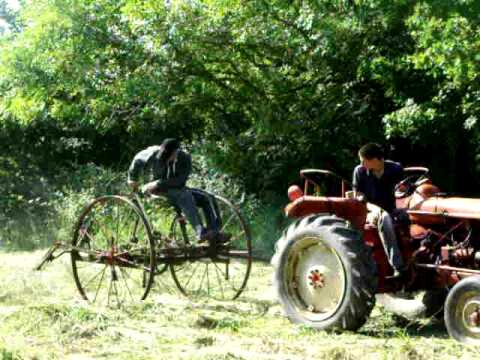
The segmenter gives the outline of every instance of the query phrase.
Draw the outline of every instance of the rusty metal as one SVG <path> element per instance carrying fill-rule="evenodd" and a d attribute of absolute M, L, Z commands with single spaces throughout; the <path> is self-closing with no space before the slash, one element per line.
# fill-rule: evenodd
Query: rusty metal
<path fill-rule="evenodd" d="M 444 298 L 449 288 L 463 284 L 471 286 L 462 290 L 474 297 L 468 304 L 463 297 L 453 305 L 454 300 L 446 300 L 445 314 L 459 319 L 466 330 L 450 329 L 447 323 L 447 329 L 452 336 L 458 339 L 455 333 L 464 333 L 464 340 L 474 340 L 480 343 L 480 294 L 476 277 L 480 277 L 480 199 L 455 197 L 442 193 L 427 176 L 428 168 L 404 168 L 405 172 L 421 172 L 420 176 L 414 179 L 409 175 L 396 185 L 394 192 L 397 209 L 391 214 L 401 256 L 407 268 L 404 276 L 394 279 L 390 276 L 394 271 L 381 240 L 377 223 L 373 225 L 366 223 L 367 210 L 365 202 L 345 196 L 345 183 L 341 180 L 341 197 L 326 195 L 319 196 L 312 191 L 312 186 L 321 182 L 318 175 L 333 175 L 328 170 L 302 169 L 301 174 L 305 184 L 303 197 L 292 200 L 285 208 L 286 216 L 292 218 L 302 218 L 312 215 L 330 214 L 350 223 L 351 228 L 356 228 L 364 244 L 371 249 L 372 259 L 376 266 L 378 284 L 374 291 L 378 294 L 402 290 L 407 292 L 440 290 L 438 298 L 439 305 L 444 303 Z M 283 284 L 289 287 L 287 295 L 299 293 L 309 300 L 300 302 L 312 318 L 321 312 L 310 299 L 318 298 L 324 301 L 330 285 L 325 283 L 325 277 L 320 272 L 323 259 L 319 259 L 318 263 L 311 262 L 304 266 L 300 274 L 294 273 L 295 277 L 291 283 Z M 304 222 L 310 226 L 334 226 L 336 220 L 332 215 L 332 222 Z M 344 256 L 363 256 L 361 255 L 348 253 Z M 426 313 L 430 304 L 424 303 Z M 402 184 L 407 185 L 404 190 L 399 188 Z M 305 316 L 305 322 L 314 320 Z M 331 324 L 324 324 L 326 329 Z M 453 293 L 449 299 L 454 299 Z M 291 266 L 289 262 L 285 267 Z"/>
<path fill-rule="evenodd" d="M 339 197 L 324 197 L 304 195 L 304 196 L 291 203 L 286 206 L 285 211 L 287 217 L 303 217 L 312 214 L 316 214 L 324 212 L 329 213 L 333 213 L 340 217 L 350 221 L 358 230 L 363 230 L 366 220 L 367 208 L 365 203 L 355 199 L 350 199 Z"/>
<path fill-rule="evenodd" d="M 458 223 L 450 228 L 450 229 L 439 238 L 435 245 L 436 246 L 439 244 L 441 244 L 443 240 L 447 238 L 447 236 L 451 234 L 462 225 L 466 225 L 468 221 L 464 220 L 463 220 Z"/>
<path fill-rule="evenodd" d="M 480 219 L 480 199 L 469 198 L 443 197 L 433 196 L 424 199 L 413 207 L 413 211 L 421 211 L 423 214 L 440 215 L 452 218 L 467 219 Z M 419 212 L 415 214 L 420 214 Z"/>
<path fill-rule="evenodd" d="M 480 270 L 476 270 L 472 269 L 455 267 L 446 265 L 426 264 L 421 264 L 418 263 L 414 264 L 416 267 L 432 269 L 437 270 L 441 270 L 453 272 L 458 272 L 456 273 L 463 274 L 480 275 Z"/>
<path fill-rule="evenodd" d="M 325 285 L 325 278 L 323 274 L 318 271 L 320 270 L 316 269 L 311 271 L 309 276 L 308 277 L 309 281 L 310 279 L 310 286 L 311 286 L 315 289 L 319 288 L 323 288 Z"/>
<path fill-rule="evenodd" d="M 476 327 L 480 326 L 480 310 L 478 307 L 477 310 L 472 313 L 468 318 L 469 325 L 472 326 Z"/>
<path fill-rule="evenodd" d="M 151 288 L 153 276 L 169 269 L 179 290 L 183 292 L 185 286 L 180 288 L 179 281 L 173 270 L 177 265 L 198 261 L 207 264 L 213 264 L 212 269 L 225 266 L 225 273 L 215 279 L 220 283 L 216 286 L 221 289 L 221 297 L 226 293 L 225 286 L 220 281 L 229 281 L 232 273 L 228 267 L 237 259 L 241 260 L 242 271 L 239 276 L 239 283 L 237 287 L 229 286 L 233 289 L 225 296 L 231 299 L 238 297 L 245 287 L 250 271 L 252 258 L 251 237 L 249 228 L 237 206 L 220 196 L 205 192 L 206 196 L 210 196 L 225 207 L 225 224 L 231 226 L 232 220 L 236 221 L 237 231 L 235 237 L 222 243 L 193 244 L 185 229 L 186 219 L 178 210 L 171 226 L 171 232 L 176 221 L 178 234 L 165 236 L 153 230 L 141 201 L 136 193 L 130 196 L 114 195 L 107 195 L 94 199 L 87 204 L 79 217 L 71 244 L 58 241 L 54 242 L 35 269 L 40 270 L 46 262 L 50 262 L 65 254 L 71 255 L 74 278 L 78 289 L 84 299 L 95 302 L 100 286 L 96 289 L 96 293 L 87 298 L 83 282 L 90 283 L 77 275 L 76 262 L 106 265 L 110 268 L 111 273 L 110 277 L 111 281 L 117 281 L 123 269 L 136 269 L 144 272 L 144 276 L 140 299 L 144 299 Z M 138 216 L 130 238 L 130 242 L 121 247 L 114 245 L 116 239 L 108 237 L 104 240 L 108 244 L 96 249 L 90 248 L 89 244 L 95 242 L 94 236 L 90 232 L 90 222 L 86 223 L 85 219 L 96 206 L 102 207 L 110 201 L 117 206 L 117 214 L 116 221 L 125 220 L 119 217 L 118 203 L 131 208 L 129 215 Z M 137 247 L 138 240 L 135 235 L 138 224 L 143 224 L 147 241 L 144 247 Z M 234 242 L 240 238 L 242 242 L 240 247 Z M 93 216 L 102 216 L 102 212 L 96 212 Z M 99 285 L 103 280 L 103 273 L 100 274 Z M 182 243 L 178 244 L 175 240 L 179 236 Z M 210 283 L 207 278 L 207 284 L 200 283 L 210 288 Z M 118 226 L 116 236 L 119 237 Z M 200 192 L 204 191 L 197 189 L 192 189 Z"/>
<path fill-rule="evenodd" d="M 471 247 L 466 247 L 468 248 L 463 248 L 455 249 L 452 254 L 455 259 L 459 261 L 463 261 L 473 259 L 475 249 Z"/>

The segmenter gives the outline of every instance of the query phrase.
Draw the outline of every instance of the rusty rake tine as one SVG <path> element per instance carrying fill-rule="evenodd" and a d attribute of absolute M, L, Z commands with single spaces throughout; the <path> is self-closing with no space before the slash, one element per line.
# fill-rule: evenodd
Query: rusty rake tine
<path fill-rule="evenodd" d="M 218 266 L 215 262 L 214 264 L 219 271 L 225 275 L 225 279 L 227 284 L 230 284 L 228 285 L 233 289 L 231 290 L 237 291 L 237 289 L 232 285 L 230 283 L 234 281 L 232 280 L 233 281 L 228 281 L 227 276 L 226 270 L 225 272 L 220 268 Z M 231 277 L 230 278 L 231 280 Z"/>
<path fill-rule="evenodd" d="M 135 212 L 134 211 L 130 206 L 127 213 L 127 215 L 120 228 L 120 233 L 125 229 L 123 228 L 127 227 L 127 230 L 128 230 L 129 223 L 128 220 L 131 214 Z M 127 236 L 129 232 L 127 231 Z"/>
<path fill-rule="evenodd" d="M 237 214 L 233 211 L 232 210 L 232 214 L 225 224 L 222 226 L 221 231 L 223 231 L 231 221 L 236 215 Z"/>
<path fill-rule="evenodd" d="M 97 273 L 89 280 L 88 281 L 85 285 L 85 287 L 89 287 L 88 286 L 97 276 L 105 271 L 105 267 L 107 266 L 106 264 L 104 268 L 102 269 L 104 270 L 101 270 Z"/>
<path fill-rule="evenodd" d="M 112 285 L 112 281 L 110 281 L 109 287 L 107 295 L 107 306 L 110 306 L 110 296 Z"/>
<path fill-rule="evenodd" d="M 118 242 L 119 236 L 119 224 L 120 220 L 119 215 L 120 212 L 119 207 L 119 203 L 117 203 L 117 208 L 116 206 L 117 210 L 116 223 L 116 236 Z"/>
<path fill-rule="evenodd" d="M 99 286 L 97 288 L 93 302 L 95 302 L 97 298 L 100 288 L 100 286 L 103 280 L 106 270 L 108 266 L 109 265 L 105 265 L 104 269 L 103 269 L 101 278 L 99 284 Z"/>
<path fill-rule="evenodd" d="M 217 266 L 215 265 L 217 264 L 213 264 L 216 266 L 214 267 L 216 275 L 220 285 L 220 289 L 222 294 L 222 299 L 225 299 L 225 296 L 223 287 L 222 283 L 222 279 L 218 271 L 219 271 Z"/>
<path fill-rule="evenodd" d="M 185 284 L 185 287 L 188 286 L 188 285 L 193 277 L 193 276 L 200 265 L 200 263 L 197 263 L 195 268 L 192 272 L 188 280 Z"/>
<path fill-rule="evenodd" d="M 117 299 L 117 304 L 119 305 L 118 307 L 120 308 L 120 301 L 117 287 L 116 283 L 112 278 L 112 282 L 115 293 L 115 295 Z M 113 266 L 113 270 L 115 271 L 115 266 Z M 118 276 L 117 274 L 116 276 Z"/>
<path fill-rule="evenodd" d="M 206 266 L 206 270 L 207 286 L 207 295 L 210 296 L 210 289 L 209 272 L 209 265 L 207 262 Z"/>
<path fill-rule="evenodd" d="M 119 267 L 120 271 L 122 275 L 122 278 L 125 284 L 125 286 L 129 294 L 132 301 L 135 301 L 132 294 L 127 282 L 127 276 L 129 280 L 130 279 L 131 279 L 129 275 L 125 273 L 125 269 L 124 269 L 121 267 Z"/>
<path fill-rule="evenodd" d="M 197 289 L 197 293 L 199 293 L 202 285 L 205 278 L 205 275 L 208 270 L 208 263 L 207 265 L 204 272 L 202 276 L 202 278 L 200 282 L 199 287 Z"/>

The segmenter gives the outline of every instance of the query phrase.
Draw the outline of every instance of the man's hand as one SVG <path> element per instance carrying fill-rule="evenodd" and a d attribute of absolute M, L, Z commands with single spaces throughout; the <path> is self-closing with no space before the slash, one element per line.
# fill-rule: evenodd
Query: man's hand
<path fill-rule="evenodd" d="M 365 195 L 362 193 L 354 190 L 354 195 L 353 197 L 358 200 L 362 202 L 366 202 Z"/>
<path fill-rule="evenodd" d="M 136 181 L 128 180 L 127 182 L 128 186 L 133 190 L 131 191 L 138 192 L 139 185 Z"/>
<path fill-rule="evenodd" d="M 158 190 L 157 181 L 153 181 L 146 184 L 142 187 L 142 193 L 147 194 L 154 194 L 158 192 Z"/>

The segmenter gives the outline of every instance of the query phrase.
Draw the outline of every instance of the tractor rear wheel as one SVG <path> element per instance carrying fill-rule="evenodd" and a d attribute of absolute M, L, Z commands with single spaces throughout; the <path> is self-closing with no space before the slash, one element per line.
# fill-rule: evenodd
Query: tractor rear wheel
<path fill-rule="evenodd" d="M 318 329 L 357 330 L 366 322 L 375 303 L 375 296 L 378 281 L 375 262 L 373 260 L 370 249 L 363 241 L 361 233 L 342 219 L 335 216 L 322 214 L 304 218 L 292 224 L 278 241 L 272 263 L 274 267 L 274 286 L 286 314 L 292 322 L 306 325 Z"/>
<path fill-rule="evenodd" d="M 445 318 L 445 324 L 449 335 L 458 341 L 470 344 L 480 345 L 480 276 L 472 276 L 463 279 L 456 284 L 450 291 L 447 297 L 444 314 Z"/>

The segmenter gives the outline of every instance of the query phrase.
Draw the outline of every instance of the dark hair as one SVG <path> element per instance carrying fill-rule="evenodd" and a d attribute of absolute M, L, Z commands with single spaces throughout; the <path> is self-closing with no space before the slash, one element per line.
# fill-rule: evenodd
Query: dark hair
<path fill-rule="evenodd" d="M 161 156 L 161 159 L 165 161 L 166 160 L 170 157 L 175 150 L 179 149 L 180 145 L 180 141 L 174 138 L 168 138 L 163 141 L 161 145 L 163 149 Z"/>
<path fill-rule="evenodd" d="M 375 143 L 369 143 L 361 147 L 358 153 L 360 157 L 369 160 L 376 158 L 379 159 L 384 159 L 385 154 L 383 149 L 379 144 Z"/>

